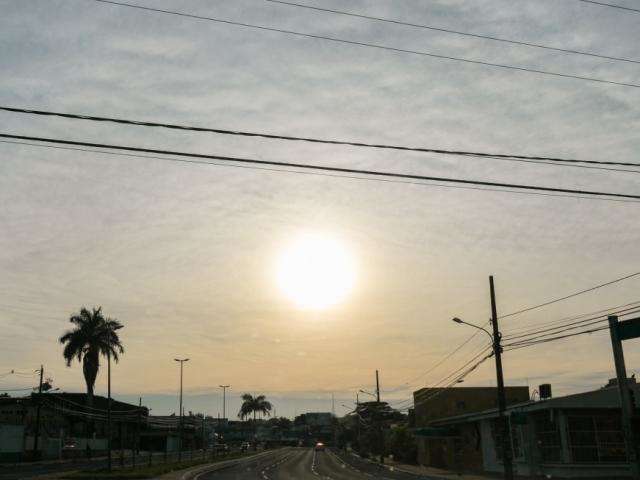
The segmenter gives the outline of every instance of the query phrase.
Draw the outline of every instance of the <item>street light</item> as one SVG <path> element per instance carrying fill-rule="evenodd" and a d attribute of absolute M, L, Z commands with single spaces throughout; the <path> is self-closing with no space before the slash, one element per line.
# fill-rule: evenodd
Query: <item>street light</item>
<path fill-rule="evenodd" d="M 375 398 L 376 398 L 376 395 L 370 392 L 360 389 L 359 391 L 360 393 L 364 393 L 369 395 Z"/>
<path fill-rule="evenodd" d="M 179 406 L 180 410 L 179 425 L 179 446 L 178 461 L 181 461 L 182 443 L 183 418 L 183 406 L 182 408 L 183 400 L 183 364 L 189 360 L 189 358 L 183 359 L 174 358 L 175 361 L 180 363 L 180 395 Z"/>
<path fill-rule="evenodd" d="M 230 387 L 230 385 L 219 385 L 219 387 L 223 389 L 223 419 L 226 419 L 226 389 Z"/>
<path fill-rule="evenodd" d="M 464 321 L 457 317 L 453 317 L 452 321 L 459 324 L 464 324 L 483 331 L 484 332 L 489 336 L 492 342 L 493 345 L 494 342 L 494 338 L 492 334 L 489 331 L 482 327 L 468 322 Z"/>

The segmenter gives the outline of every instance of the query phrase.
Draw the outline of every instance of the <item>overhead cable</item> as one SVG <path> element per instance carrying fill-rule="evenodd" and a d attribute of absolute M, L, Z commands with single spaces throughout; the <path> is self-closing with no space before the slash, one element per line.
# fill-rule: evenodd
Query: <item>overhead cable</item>
<path fill-rule="evenodd" d="M 203 154 L 157 149 L 153 149 L 101 143 L 75 141 L 52 138 L 7 134 L 1 133 L 0 137 L 3 138 L 88 147 L 156 154 L 184 157 L 189 159 L 166 158 L 165 161 L 202 164 L 210 164 L 205 159 L 244 164 L 285 167 L 306 170 L 331 172 L 343 174 L 353 174 L 387 178 L 395 178 L 424 181 L 432 181 L 456 184 L 483 186 L 547 192 L 563 193 L 620 199 L 632 199 L 636 201 L 640 200 L 640 195 L 636 195 L 610 192 L 570 189 L 532 185 L 505 183 L 466 179 L 408 174 L 394 172 L 369 170 L 349 168 L 264 160 L 208 154 Z"/>
<path fill-rule="evenodd" d="M 413 23 L 370 15 L 361 14 L 311 5 L 279 0 L 265 0 L 272 3 L 330 13 L 399 25 L 464 36 L 486 40 L 506 43 L 521 46 L 525 46 L 571 54 L 586 56 L 610 60 L 640 64 L 640 61 L 636 60 L 583 51 L 572 49 L 555 47 L 536 43 L 520 41 L 482 34 L 478 34 L 429 25 Z"/>
<path fill-rule="evenodd" d="M 577 0 L 586 3 L 594 4 L 597 5 L 607 7 L 629 11 L 637 13 L 640 13 L 640 9 L 628 7 L 616 4 L 607 3 L 598 1 L 590 0 Z"/>
<path fill-rule="evenodd" d="M 279 33 L 290 35 L 364 47 L 428 57 L 490 67 L 550 76 L 573 79 L 612 85 L 640 88 L 640 84 L 636 84 L 593 77 L 568 74 L 557 72 L 526 67 L 520 67 L 513 65 L 497 63 L 439 54 L 428 52 L 394 47 L 366 42 L 350 40 L 322 35 L 301 32 L 290 30 L 211 17 L 155 8 L 134 4 L 109 0 L 90 0 L 96 2 L 160 13 L 201 20 L 205 20 L 235 26 Z"/>
<path fill-rule="evenodd" d="M 540 308 L 571 298 L 614 284 L 640 275 L 640 271 L 594 286 L 556 299 L 554 299 L 534 306 L 523 308 L 511 313 L 499 316 L 498 318 L 501 319 L 514 316 Z"/>
<path fill-rule="evenodd" d="M 251 165 L 241 165 L 232 163 L 195 161 L 174 158 L 173 161 L 183 163 L 202 164 L 210 166 L 255 170 L 260 171 L 308 175 L 333 178 L 401 184 L 425 187 L 454 189 L 538 196 L 579 199 L 619 203 L 640 203 L 638 200 L 633 200 L 599 197 L 579 196 L 567 194 L 559 194 L 484 187 L 477 187 L 465 185 L 454 185 L 443 183 L 413 181 L 376 177 L 370 177 L 353 175 L 325 173 L 316 171 L 306 171 L 282 168 L 266 167 Z M 167 161 L 173 160 L 165 156 L 160 156 L 132 154 L 87 148 L 67 147 L 45 144 L 4 140 L 0 140 L 0 143 L 72 151 L 76 151 L 106 155 Z"/>
<path fill-rule="evenodd" d="M 513 159 L 547 162 L 576 163 L 598 165 L 610 165 L 640 167 L 640 163 L 603 161 L 543 156 L 536 156 L 517 154 L 504 154 L 474 151 L 442 149 L 431 147 L 414 147 L 397 145 L 383 144 L 297 136 L 272 134 L 261 132 L 254 132 L 224 129 L 212 127 L 203 127 L 157 122 L 135 120 L 122 118 L 98 116 L 73 113 L 66 113 L 0 105 L 0 110 L 15 113 L 29 114 L 43 116 L 54 116 L 69 119 L 103 122 L 149 127 L 173 129 L 177 130 L 212 133 L 237 136 L 254 137 L 276 140 L 292 141 L 369 148 L 394 150 L 457 156 L 465 156 L 496 159 L 515 160 Z M 623 170 L 637 172 L 635 170 Z"/>

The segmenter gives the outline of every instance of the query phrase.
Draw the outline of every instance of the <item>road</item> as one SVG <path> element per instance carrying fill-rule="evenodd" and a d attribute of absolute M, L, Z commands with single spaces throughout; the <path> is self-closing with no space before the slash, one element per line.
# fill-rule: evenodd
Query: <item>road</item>
<path fill-rule="evenodd" d="M 196 476 L 193 480 L 370 480 L 374 479 L 387 480 L 417 480 L 426 478 L 387 470 L 367 462 L 360 463 L 352 462 L 346 463 L 335 454 L 327 450 L 316 452 L 309 448 L 291 448 L 255 459 L 249 459 L 231 467 L 222 470 L 202 473 Z"/>

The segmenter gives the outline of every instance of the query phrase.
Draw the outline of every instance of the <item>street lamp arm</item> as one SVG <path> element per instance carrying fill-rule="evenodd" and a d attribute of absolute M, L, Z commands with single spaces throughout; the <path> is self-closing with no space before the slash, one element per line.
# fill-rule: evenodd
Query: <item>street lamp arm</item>
<path fill-rule="evenodd" d="M 359 392 L 367 394 L 375 398 L 377 396 L 372 393 L 364 390 L 359 390 Z"/>
<path fill-rule="evenodd" d="M 492 344 L 494 343 L 494 336 L 487 330 L 484 327 L 480 326 L 464 321 L 457 317 L 452 319 L 455 323 L 464 324 L 483 331 L 484 332 L 490 337 Z"/>

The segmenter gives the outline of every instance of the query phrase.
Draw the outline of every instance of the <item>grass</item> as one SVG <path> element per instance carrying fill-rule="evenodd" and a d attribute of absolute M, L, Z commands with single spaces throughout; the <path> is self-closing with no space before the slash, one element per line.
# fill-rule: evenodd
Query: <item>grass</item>
<path fill-rule="evenodd" d="M 116 470 L 109 472 L 105 469 L 89 471 L 89 470 L 74 472 L 62 478 L 73 480 L 104 480 L 102 479 L 125 480 L 144 479 L 153 478 L 173 471 L 187 469 L 195 466 L 214 463 L 239 458 L 247 454 L 233 454 L 223 458 L 219 458 L 214 460 L 208 459 L 199 459 L 190 461 L 174 462 L 143 466 L 135 469 L 131 468 L 125 468 Z"/>

